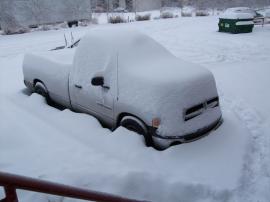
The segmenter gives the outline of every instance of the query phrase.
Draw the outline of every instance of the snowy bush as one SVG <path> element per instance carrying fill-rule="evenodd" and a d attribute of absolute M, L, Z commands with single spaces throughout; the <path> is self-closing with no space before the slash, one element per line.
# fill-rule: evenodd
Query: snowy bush
<path fill-rule="evenodd" d="M 67 22 L 62 22 L 64 23 L 59 23 L 47 24 L 39 25 L 36 27 L 34 27 L 30 30 L 33 31 L 46 31 L 53 30 L 57 30 L 65 28 L 68 28 L 68 26 Z"/>
<path fill-rule="evenodd" d="M 29 31 L 29 29 L 20 27 L 21 28 L 15 29 L 10 29 L 8 28 L 3 30 L 3 34 L 8 35 L 16 34 L 20 34 L 25 33 Z"/>
<path fill-rule="evenodd" d="M 94 17 L 93 19 L 92 17 L 91 23 L 94 24 L 99 24 L 98 18 Z"/>
<path fill-rule="evenodd" d="M 7 20 L 2 23 L 1 25 L 2 31 L 3 29 L 3 34 L 9 35 L 12 34 L 20 34 L 28 32 L 29 30 L 28 28 L 21 26 L 15 21 L 7 19 Z"/>
<path fill-rule="evenodd" d="M 3 34 L 15 34 L 24 33 L 28 31 L 28 29 L 20 24 L 17 20 L 12 14 L 11 5 L 6 1 L 2 1 L 0 5 L 0 17 L 1 27 Z"/>
<path fill-rule="evenodd" d="M 150 20 L 151 16 L 151 14 L 147 14 L 143 15 L 136 15 L 135 20 L 138 21 L 143 21 Z"/>
<path fill-rule="evenodd" d="M 63 22 L 63 23 L 56 24 L 57 27 L 60 28 L 67 28 L 68 27 L 67 22 Z"/>
<path fill-rule="evenodd" d="M 96 22 L 97 19 L 95 19 L 95 23 L 94 22 L 92 18 L 91 22 L 90 20 L 83 20 L 79 21 L 79 26 L 85 27 L 92 23 L 93 23 L 93 24 L 97 24 L 97 20 Z"/>
<path fill-rule="evenodd" d="M 196 12 L 196 16 L 209 16 L 209 12 L 204 10 L 197 10 Z"/>
<path fill-rule="evenodd" d="M 39 30 L 46 31 L 54 29 L 53 28 L 53 26 L 51 25 L 41 25 L 40 27 L 39 25 Z"/>
<path fill-rule="evenodd" d="M 161 18 L 165 19 L 170 18 L 174 18 L 174 14 L 172 12 L 166 11 L 167 12 L 162 12 L 160 16 Z"/>
<path fill-rule="evenodd" d="M 181 14 L 182 17 L 192 17 L 192 12 L 186 12 L 182 11 Z"/>
<path fill-rule="evenodd" d="M 121 23 L 125 23 L 126 22 L 124 18 L 122 16 L 116 15 L 118 16 L 110 16 L 108 20 L 110 24 L 111 23 L 114 24 Z"/>

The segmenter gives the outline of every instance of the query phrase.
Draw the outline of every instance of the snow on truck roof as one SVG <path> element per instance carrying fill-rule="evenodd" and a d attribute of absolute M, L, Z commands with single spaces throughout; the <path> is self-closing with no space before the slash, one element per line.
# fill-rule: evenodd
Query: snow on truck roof
<path fill-rule="evenodd" d="M 175 79 L 179 80 L 183 79 L 201 75 L 202 74 L 208 74 L 208 70 L 197 65 L 183 61 L 176 57 L 160 44 L 150 37 L 135 30 L 124 28 L 113 28 L 97 28 L 92 30 L 83 37 L 77 50 L 75 57 L 75 66 L 81 66 L 89 62 L 96 66 L 99 66 L 101 71 L 105 71 L 109 62 L 113 56 L 118 57 L 118 64 L 120 71 L 124 71 L 128 72 L 134 76 L 137 76 L 141 78 L 146 77 L 149 79 L 156 79 L 163 80 Z M 89 61 L 84 61 L 80 58 L 78 58 L 84 54 L 88 54 Z M 97 61 L 93 61 L 94 58 Z"/>

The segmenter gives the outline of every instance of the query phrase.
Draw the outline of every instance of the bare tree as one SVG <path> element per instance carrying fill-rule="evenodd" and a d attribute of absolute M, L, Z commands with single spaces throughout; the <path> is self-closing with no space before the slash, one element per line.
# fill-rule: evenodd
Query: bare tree
<path fill-rule="evenodd" d="M 126 0 L 126 9 L 129 11 L 133 11 L 134 10 L 133 1 L 134 0 Z"/>
<path fill-rule="evenodd" d="M 1 27 L 6 34 L 12 34 L 17 32 L 24 31 L 15 17 L 15 0 L 1 0 L 0 3 L 0 23 Z"/>
<path fill-rule="evenodd" d="M 36 23 L 33 24 L 39 24 L 46 23 L 52 20 L 50 18 L 54 17 L 50 15 L 51 11 L 52 6 L 53 7 L 48 0 L 28 0 L 27 3 L 27 9 L 28 11 L 31 15 L 32 21 Z"/>
<path fill-rule="evenodd" d="M 66 21 L 78 20 L 85 19 L 91 20 L 91 1 L 87 0 L 64 0 L 62 5 L 60 7 L 58 13 L 60 13 L 60 16 L 64 16 L 62 18 Z"/>

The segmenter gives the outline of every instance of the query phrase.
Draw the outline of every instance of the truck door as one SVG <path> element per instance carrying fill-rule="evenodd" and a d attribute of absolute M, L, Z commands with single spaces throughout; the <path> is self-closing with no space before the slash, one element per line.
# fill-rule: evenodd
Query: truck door
<path fill-rule="evenodd" d="M 71 72 L 70 79 L 70 89 L 71 103 L 73 108 L 77 110 L 91 114 L 95 116 L 106 123 L 110 125 L 114 123 L 114 100 L 117 95 L 116 79 L 116 75 L 117 57 L 111 56 L 108 58 L 101 58 L 106 61 L 106 64 L 102 64 L 102 62 L 96 62 L 88 64 L 84 64 Z M 91 83 L 92 78 L 96 76 L 97 74 L 104 77 L 104 86 L 93 86 Z M 90 66 L 98 63 L 101 65 L 95 66 Z"/>

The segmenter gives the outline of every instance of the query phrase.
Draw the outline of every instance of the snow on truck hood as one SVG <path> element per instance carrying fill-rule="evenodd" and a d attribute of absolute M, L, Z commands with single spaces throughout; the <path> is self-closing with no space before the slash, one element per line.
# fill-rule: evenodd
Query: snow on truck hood
<path fill-rule="evenodd" d="M 178 136 L 188 134 L 196 131 L 209 125 L 219 119 L 221 115 L 220 109 L 217 108 L 193 119 L 185 123 L 183 114 L 185 110 L 209 100 L 218 96 L 215 81 L 213 75 L 209 71 L 202 67 L 191 64 L 180 60 L 176 58 L 162 58 L 154 60 L 151 64 L 154 66 L 147 68 L 148 63 L 145 63 L 147 71 L 142 71 L 143 65 L 137 68 L 134 66 L 133 71 L 129 72 L 128 76 L 120 76 L 119 85 L 120 83 L 120 101 L 131 104 L 133 106 L 138 106 L 138 108 L 144 116 L 148 116 L 149 121 L 154 117 L 159 117 L 162 123 L 158 131 L 160 135 L 173 136 Z"/>
<path fill-rule="evenodd" d="M 118 80 L 119 98 L 118 102 L 124 105 L 128 104 L 142 116 L 149 120 L 157 116 L 161 118 L 162 122 L 161 128 L 159 129 L 161 134 L 172 135 L 179 135 L 193 132 L 212 123 L 218 119 L 221 115 L 220 109 L 214 110 L 209 113 L 186 123 L 183 122 L 183 110 L 218 96 L 214 77 L 210 71 L 197 65 L 183 61 L 173 55 L 166 49 L 154 40 L 147 36 L 134 30 L 119 28 L 98 28 L 93 30 L 82 39 L 75 56 L 74 69 L 90 63 L 95 66 L 99 67 L 101 71 L 108 72 L 114 72 L 110 70 L 112 66 L 116 69 L 118 65 Z M 117 65 L 110 65 L 114 63 L 115 57 L 117 57 Z M 88 54 L 86 58 L 82 59 L 82 54 Z M 105 82 L 107 80 L 105 72 Z"/>

